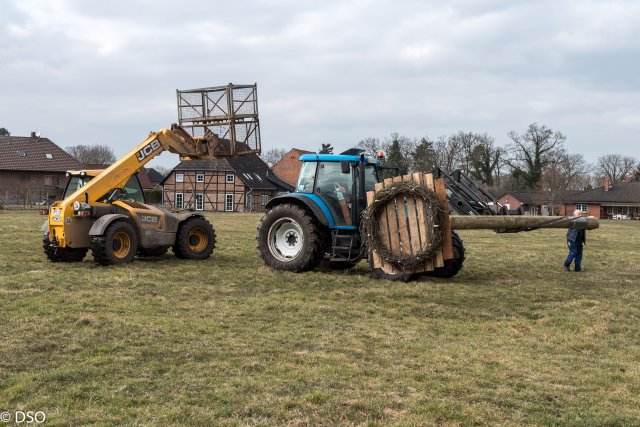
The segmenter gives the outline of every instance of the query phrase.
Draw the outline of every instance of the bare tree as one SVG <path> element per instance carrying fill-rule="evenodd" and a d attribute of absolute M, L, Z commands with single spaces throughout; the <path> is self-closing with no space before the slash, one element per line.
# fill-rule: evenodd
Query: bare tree
<path fill-rule="evenodd" d="M 558 203 L 562 201 L 563 193 L 570 189 L 583 190 L 584 178 L 588 176 L 590 167 L 581 154 L 569 154 L 564 149 L 560 149 L 544 170 L 540 182 L 541 191 L 552 208 L 552 214 L 557 214 L 553 210 Z"/>
<path fill-rule="evenodd" d="M 164 177 L 168 176 L 172 169 L 164 166 L 159 165 L 152 168 L 154 169 L 161 175 Z"/>
<path fill-rule="evenodd" d="M 363 139 L 358 143 L 358 147 L 362 149 L 369 154 L 374 155 L 380 150 L 384 150 L 383 146 L 378 138 L 368 137 Z"/>
<path fill-rule="evenodd" d="M 563 147 L 566 136 L 559 131 L 554 131 L 543 125 L 541 126 L 534 122 L 528 128 L 523 134 L 519 134 L 514 131 L 509 132 L 508 135 L 513 142 L 509 148 L 509 155 L 505 160 L 511 171 L 512 177 L 523 186 L 530 189 L 537 188 L 542 176 L 543 170 L 551 161 L 555 153 Z"/>
<path fill-rule="evenodd" d="M 618 154 L 607 154 L 598 158 L 596 172 L 601 179 L 609 179 L 611 183 L 619 182 L 625 179 L 634 170 L 637 160 L 630 156 L 625 156 Z"/>
<path fill-rule="evenodd" d="M 460 141 L 454 138 L 448 138 L 445 136 L 440 136 L 435 144 L 435 149 L 437 156 L 437 163 L 439 167 L 448 172 L 452 171 L 455 167 L 456 163 L 456 159 L 459 155 L 460 149 L 461 151 Z"/>
<path fill-rule="evenodd" d="M 481 180 L 489 186 L 494 186 L 494 178 L 499 168 L 501 157 L 501 148 L 494 148 L 494 138 L 485 133 L 477 135 L 477 142 L 470 155 L 470 176 L 475 179 Z"/>
<path fill-rule="evenodd" d="M 272 148 L 260 154 L 260 158 L 270 167 L 272 166 L 282 159 L 286 154 L 287 150 L 279 148 Z"/>
<path fill-rule="evenodd" d="M 116 157 L 111 147 L 104 145 L 78 145 L 76 146 L 66 147 L 66 151 L 82 163 L 92 163 L 105 165 L 114 163 L 116 161 Z"/>

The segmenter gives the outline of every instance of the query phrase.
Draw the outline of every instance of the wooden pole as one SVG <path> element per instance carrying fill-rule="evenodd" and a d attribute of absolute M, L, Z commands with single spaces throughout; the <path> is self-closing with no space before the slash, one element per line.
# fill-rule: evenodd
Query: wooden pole
<path fill-rule="evenodd" d="M 514 231 L 523 229 L 534 228 L 575 228 L 589 230 L 597 229 L 599 226 L 599 220 L 592 216 L 584 217 L 544 216 L 530 216 L 526 215 L 522 216 L 511 215 L 479 216 L 461 216 L 451 215 L 450 220 L 451 228 L 456 230 L 469 229 L 490 229 Z"/>

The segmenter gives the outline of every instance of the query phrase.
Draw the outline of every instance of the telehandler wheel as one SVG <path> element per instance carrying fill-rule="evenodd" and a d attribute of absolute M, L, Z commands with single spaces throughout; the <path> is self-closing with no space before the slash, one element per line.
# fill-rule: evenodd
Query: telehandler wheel
<path fill-rule="evenodd" d="M 311 214 L 296 205 L 284 203 L 272 208 L 264 215 L 258 227 L 257 239 L 259 252 L 265 264 L 273 269 L 300 272 L 311 270 L 318 266 L 322 257 L 322 234 L 320 228 L 315 222 Z"/>
<path fill-rule="evenodd" d="M 191 217 L 180 224 L 176 236 L 176 240 L 172 248 L 173 251 L 178 258 L 203 260 L 209 258 L 215 247 L 216 241 L 215 231 L 212 225 L 205 219 L 201 217 Z"/>
<path fill-rule="evenodd" d="M 432 272 L 425 274 L 436 277 L 443 278 L 450 278 L 455 276 L 462 268 L 465 257 L 465 249 L 462 240 L 456 232 L 452 230 L 451 232 L 452 236 L 454 259 L 444 261 L 444 267 L 437 268 Z"/>
<path fill-rule="evenodd" d="M 125 221 L 115 221 L 107 227 L 104 234 L 100 236 L 93 236 L 91 243 L 92 253 L 95 261 L 101 265 L 108 265 L 132 262 L 137 251 L 137 235 L 132 225 Z"/>
<path fill-rule="evenodd" d="M 44 234 L 43 241 L 43 249 L 49 260 L 53 262 L 81 262 L 84 258 L 88 250 L 87 248 L 60 248 L 52 246 L 50 241 L 48 232 Z"/>

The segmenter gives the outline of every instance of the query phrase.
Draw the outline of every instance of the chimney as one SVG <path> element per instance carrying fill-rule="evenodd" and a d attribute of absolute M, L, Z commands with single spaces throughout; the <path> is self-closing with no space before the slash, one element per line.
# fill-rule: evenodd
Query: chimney
<path fill-rule="evenodd" d="M 609 179 L 607 179 L 609 178 L 605 179 L 604 184 L 604 191 L 609 191 L 610 184 L 609 183 Z"/>
<path fill-rule="evenodd" d="M 36 132 L 34 131 L 35 132 L 31 132 L 31 138 L 36 138 Z"/>

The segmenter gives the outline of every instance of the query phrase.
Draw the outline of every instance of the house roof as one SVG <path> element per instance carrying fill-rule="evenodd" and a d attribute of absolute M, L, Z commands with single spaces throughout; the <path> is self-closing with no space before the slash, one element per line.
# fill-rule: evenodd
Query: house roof
<path fill-rule="evenodd" d="M 235 172 L 236 176 L 247 186 L 251 189 L 281 191 L 292 191 L 293 187 L 276 176 L 262 159 L 258 156 L 254 154 L 247 154 L 228 158 L 209 160 L 186 160 L 182 161 L 174 168 L 172 172 L 194 171 L 210 171 Z M 169 177 L 167 176 L 162 180 L 161 185 Z"/>
<path fill-rule="evenodd" d="M 604 186 L 595 189 L 582 192 L 574 195 L 568 198 L 567 201 L 577 203 L 599 203 L 603 204 L 610 203 L 640 203 L 640 182 L 619 182 L 609 186 L 609 190 L 605 191 Z"/>
<path fill-rule="evenodd" d="M 0 170 L 25 171 L 60 172 L 65 172 L 68 170 L 78 170 L 83 169 L 83 164 L 78 161 L 72 156 L 47 138 L 31 137 L 1 136 L 0 139 Z"/>
<path fill-rule="evenodd" d="M 159 183 L 164 179 L 163 175 L 153 168 L 145 168 L 147 174 L 151 182 L 155 183 Z"/>
<path fill-rule="evenodd" d="M 254 154 L 226 158 L 228 162 L 241 180 L 252 189 L 256 189 L 280 191 L 292 191 L 294 187 L 277 177 L 260 157 Z"/>
<path fill-rule="evenodd" d="M 498 198 L 501 198 L 507 195 L 516 199 L 524 205 L 538 205 L 550 203 L 550 196 L 547 194 L 538 192 L 517 191 L 513 192 L 506 192 Z M 563 202 L 568 200 L 573 195 L 580 192 L 575 190 L 568 190 L 566 191 L 559 191 L 555 192 L 554 202 Z"/>

